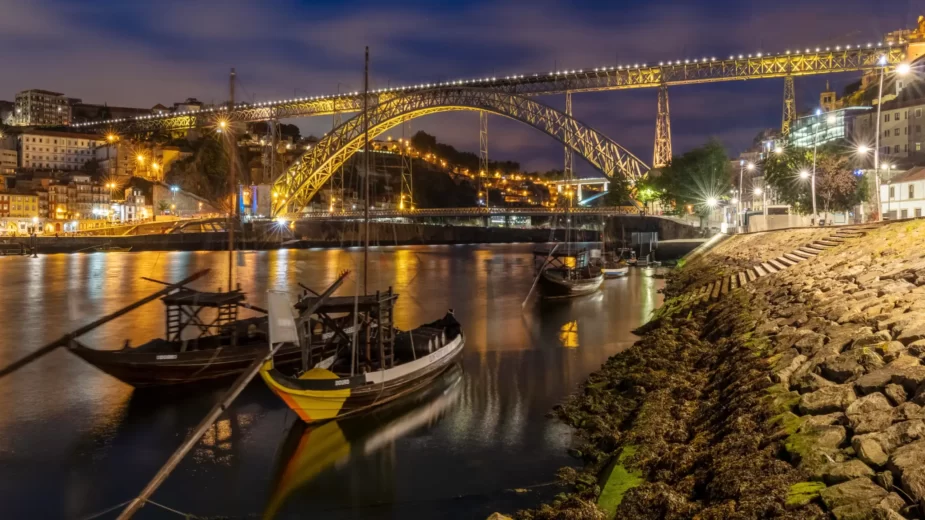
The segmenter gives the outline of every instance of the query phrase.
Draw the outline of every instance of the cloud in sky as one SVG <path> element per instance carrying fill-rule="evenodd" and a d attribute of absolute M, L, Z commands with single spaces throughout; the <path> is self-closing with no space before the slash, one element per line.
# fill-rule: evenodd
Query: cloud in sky
<path fill-rule="evenodd" d="M 917 15 L 925 12 L 925 0 L 891 2 L 889 7 L 863 0 L 819 0 L 811 3 L 789 0 L 774 2 L 719 0 L 698 3 L 680 1 L 562 2 L 362 2 L 205 0 L 144 2 L 47 0 L 43 2 L 0 1 L 0 99 L 11 99 L 18 90 L 44 87 L 92 102 L 106 102 L 112 105 L 149 106 L 195 97 L 211 103 L 227 99 L 227 69 L 237 67 L 240 98 L 252 101 L 362 89 L 362 47 L 371 46 L 373 87 L 517 73 L 547 72 L 556 67 L 579 68 L 746 52 L 772 52 L 791 48 L 875 40 L 887 31 L 912 25 Z M 782 80 L 770 80 L 672 88 L 670 92 L 674 152 L 697 146 L 711 136 L 720 136 L 732 154 L 749 144 L 759 129 L 780 125 Z M 647 161 L 651 160 L 656 100 L 654 89 L 575 95 L 575 116 L 597 128 Z M 550 139 L 522 125 L 492 117 L 491 157 L 518 160 L 532 168 L 561 167 L 561 148 Z M 477 149 L 478 126 L 475 114 L 446 114 L 417 120 L 413 125 L 463 149 Z M 797 78 L 798 105 L 805 109 L 815 105 L 824 78 Z M 304 131 L 319 134 L 330 128 L 329 117 L 298 120 Z M 858 77 L 856 73 L 833 77 L 833 85 L 839 88 Z M 563 96 L 548 96 L 539 101 L 561 108 Z"/>

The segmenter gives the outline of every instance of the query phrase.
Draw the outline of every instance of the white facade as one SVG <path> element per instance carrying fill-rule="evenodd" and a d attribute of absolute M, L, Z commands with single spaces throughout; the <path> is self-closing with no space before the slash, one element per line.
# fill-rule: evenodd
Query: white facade
<path fill-rule="evenodd" d="M 55 126 L 66 125 L 70 123 L 71 110 L 67 99 L 64 94 L 37 89 L 33 89 L 17 93 L 15 101 L 15 108 L 13 116 L 14 124 L 20 126 Z"/>
<path fill-rule="evenodd" d="M 881 185 L 881 211 L 884 218 L 893 219 L 901 219 L 925 216 L 925 167 L 917 167 L 897 175 Z"/>
<path fill-rule="evenodd" d="M 881 114 L 880 127 L 880 147 L 881 159 L 887 163 L 891 160 L 906 158 L 913 154 L 920 153 L 925 153 L 925 102 L 894 109 L 884 109 Z M 860 141 L 868 141 L 873 145 L 876 129 L 876 108 L 867 114 L 856 117 L 854 137 Z"/>
<path fill-rule="evenodd" d="M 32 131 L 20 135 L 19 140 L 20 163 L 22 168 L 59 170 L 68 171 L 78 170 L 89 161 L 96 158 L 96 148 L 105 144 L 105 140 L 102 136 L 89 134 L 74 134 L 62 132 L 38 131 Z"/>
<path fill-rule="evenodd" d="M 12 150 L 0 149 L 0 175 L 9 175 L 14 173 L 18 165 L 18 155 L 16 150 Z"/>

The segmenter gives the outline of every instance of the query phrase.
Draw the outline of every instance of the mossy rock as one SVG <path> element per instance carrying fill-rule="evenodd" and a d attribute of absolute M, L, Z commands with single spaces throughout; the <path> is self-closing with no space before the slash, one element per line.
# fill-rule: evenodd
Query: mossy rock
<path fill-rule="evenodd" d="M 612 467 L 597 501 L 597 505 L 606 512 L 609 518 L 613 518 L 626 493 L 631 489 L 641 485 L 645 481 L 642 477 L 642 472 L 638 470 L 631 470 L 626 467 L 625 461 L 636 453 L 636 446 L 629 445 L 624 447 Z"/>
<path fill-rule="evenodd" d="M 794 391 L 790 391 L 780 384 L 776 384 L 768 388 L 768 393 L 771 399 L 771 407 L 779 413 L 789 412 L 797 406 L 800 400 L 800 394 Z"/>
<path fill-rule="evenodd" d="M 824 483 L 812 481 L 813 482 L 799 482 L 793 485 L 789 488 L 786 503 L 791 506 L 803 506 L 809 503 L 818 497 L 821 491 L 827 487 Z"/>
<path fill-rule="evenodd" d="M 805 419 L 789 411 L 787 411 L 771 418 L 771 423 L 780 427 L 786 432 L 789 437 L 795 434 L 803 423 Z"/>

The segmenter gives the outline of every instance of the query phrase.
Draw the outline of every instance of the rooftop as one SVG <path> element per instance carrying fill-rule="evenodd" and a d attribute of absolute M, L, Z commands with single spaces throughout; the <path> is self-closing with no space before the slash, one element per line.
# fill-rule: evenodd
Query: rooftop
<path fill-rule="evenodd" d="M 917 166 L 907 171 L 894 176 L 889 181 L 889 183 L 898 183 L 925 180 L 925 167 Z"/>
<path fill-rule="evenodd" d="M 39 89 L 31 89 L 22 91 L 17 94 L 18 95 L 29 93 L 33 93 L 40 94 L 56 96 L 62 96 L 65 94 L 56 92 Z"/>
<path fill-rule="evenodd" d="M 105 140 L 103 136 L 99 134 L 83 133 L 50 130 L 32 129 L 34 130 L 24 130 L 21 135 L 26 136 L 26 135 L 33 136 L 47 136 L 54 137 L 75 138 L 103 141 Z"/>

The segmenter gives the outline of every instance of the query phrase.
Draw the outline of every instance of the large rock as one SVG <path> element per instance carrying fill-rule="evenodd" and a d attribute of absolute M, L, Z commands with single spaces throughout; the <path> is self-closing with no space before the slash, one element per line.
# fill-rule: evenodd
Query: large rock
<path fill-rule="evenodd" d="M 829 485 L 833 485 L 863 477 L 871 478 L 875 474 L 872 469 L 859 459 L 851 459 L 845 462 L 832 462 L 826 465 L 823 472 L 824 481 Z"/>
<path fill-rule="evenodd" d="M 925 438 L 925 421 L 919 419 L 899 422 L 880 432 L 860 435 L 855 435 L 852 439 L 852 445 L 859 457 L 867 463 L 878 466 L 883 464 L 881 457 L 873 445 L 865 441 L 872 440 L 877 443 L 884 454 L 889 456 L 895 449 L 918 440 Z M 865 456 L 862 451 L 866 452 Z"/>
<path fill-rule="evenodd" d="M 849 385 L 835 385 L 837 386 L 826 387 L 811 393 L 803 394 L 800 399 L 799 408 L 803 414 L 815 414 L 813 415 L 826 414 L 846 410 L 849 405 L 857 399 L 854 389 Z"/>
<path fill-rule="evenodd" d="M 907 393 L 901 385 L 893 384 L 889 384 L 884 387 L 883 393 L 896 405 L 899 405 L 904 403 L 907 399 Z"/>
<path fill-rule="evenodd" d="M 840 350 L 852 343 L 855 338 L 872 334 L 872 328 L 861 326 L 855 324 L 841 325 L 829 325 L 821 331 L 828 339 L 827 344 L 832 345 Z"/>
<path fill-rule="evenodd" d="M 815 392 L 821 388 L 835 386 L 833 382 L 828 380 L 817 374 L 810 372 L 799 370 L 800 375 L 793 374 L 790 379 L 790 388 L 801 393 Z"/>
<path fill-rule="evenodd" d="M 881 297 L 888 295 L 899 295 L 907 293 L 914 289 L 915 285 L 904 280 L 896 280 L 879 287 L 878 294 Z"/>
<path fill-rule="evenodd" d="M 827 360 L 820 365 L 821 374 L 831 380 L 838 383 L 844 383 L 855 379 L 866 373 L 883 367 L 884 363 L 881 357 L 869 346 L 861 346 L 840 354 L 836 357 Z"/>
<path fill-rule="evenodd" d="M 902 331 L 895 338 L 906 346 L 916 341 L 925 340 L 925 318 L 921 318 L 914 323 L 903 327 Z"/>
<path fill-rule="evenodd" d="M 890 456 L 889 466 L 892 471 L 900 476 L 902 487 L 917 503 L 925 498 L 925 441 L 919 441 L 899 448 Z"/>
<path fill-rule="evenodd" d="M 789 387 L 789 381 L 790 377 L 808 358 L 800 353 L 795 349 L 789 349 L 776 364 L 774 368 L 774 377 L 776 381 L 782 383 L 785 387 Z"/>
<path fill-rule="evenodd" d="M 794 342 L 794 346 L 800 353 L 808 356 L 816 352 L 825 342 L 826 338 L 822 335 L 815 332 L 811 332 L 800 335 L 802 336 L 798 340 Z"/>
<path fill-rule="evenodd" d="M 903 328 L 909 323 L 915 323 L 919 322 L 925 318 L 925 312 L 912 312 L 908 313 L 902 313 L 892 314 L 877 322 L 877 330 L 893 330 L 896 326 Z"/>
<path fill-rule="evenodd" d="M 879 467 L 884 465 L 889 461 L 889 456 L 883 448 L 878 440 L 870 435 L 856 435 L 852 440 L 852 446 L 859 458 L 867 464 L 871 466 Z"/>
<path fill-rule="evenodd" d="M 854 434 L 864 434 L 878 432 L 890 427 L 894 420 L 892 411 L 879 411 L 866 414 L 853 415 L 849 418 L 849 422 Z"/>
<path fill-rule="evenodd" d="M 889 331 L 881 330 L 866 336 L 857 337 L 851 344 L 851 349 L 867 346 L 872 346 L 891 341 L 892 337 Z"/>
<path fill-rule="evenodd" d="M 889 493 L 866 477 L 862 477 L 829 487 L 820 491 L 820 496 L 828 509 L 839 520 L 870 518 L 873 516 L 873 511 Z"/>
<path fill-rule="evenodd" d="M 874 370 L 858 378 L 854 383 L 855 387 L 863 394 L 879 391 L 892 382 L 893 375 L 907 368 L 915 366 L 921 366 L 916 358 L 909 356 L 902 355 L 882 368 Z"/>
<path fill-rule="evenodd" d="M 873 412 L 892 410 L 892 406 L 885 396 L 879 392 L 875 392 L 860 398 L 851 403 L 847 408 L 845 412 L 849 417 L 853 415 L 867 414 Z"/>
<path fill-rule="evenodd" d="M 919 387 L 925 382 L 925 366 L 919 365 L 907 367 L 903 369 L 895 371 L 891 376 L 891 382 L 902 386 L 909 394 L 914 394 Z"/>
<path fill-rule="evenodd" d="M 913 402 L 906 402 L 897 406 L 893 411 L 894 421 L 925 420 L 925 408 Z"/>

